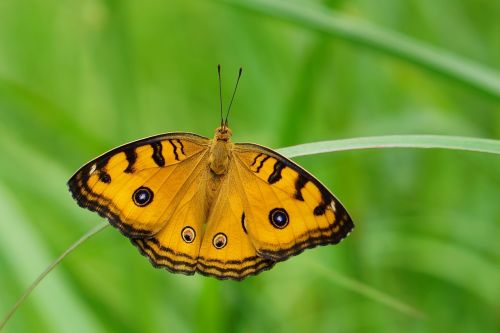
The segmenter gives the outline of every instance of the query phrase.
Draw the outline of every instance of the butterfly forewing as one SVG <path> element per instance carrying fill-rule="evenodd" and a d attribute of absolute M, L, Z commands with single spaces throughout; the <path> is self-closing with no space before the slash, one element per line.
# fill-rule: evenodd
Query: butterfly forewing
<path fill-rule="evenodd" d="M 130 143 L 114 149 L 83 166 L 69 181 L 68 185 L 73 196 L 80 206 L 97 212 L 128 237 L 144 237 L 154 235 L 163 227 L 186 188 L 185 184 L 195 174 L 195 170 L 201 167 L 200 163 L 207 154 L 209 140 L 193 134 L 182 134 L 172 133 L 148 138 Z"/>
<path fill-rule="evenodd" d="M 301 252 L 307 248 L 328 244 L 335 244 L 347 236 L 354 226 L 350 217 L 340 202 L 315 178 L 299 166 L 268 148 L 251 144 L 237 144 L 235 150 L 236 161 L 241 179 L 241 183 L 245 184 L 252 183 L 252 186 L 245 186 L 241 188 L 248 201 L 245 213 L 247 217 L 247 230 L 259 254 L 267 258 L 279 261 Z"/>

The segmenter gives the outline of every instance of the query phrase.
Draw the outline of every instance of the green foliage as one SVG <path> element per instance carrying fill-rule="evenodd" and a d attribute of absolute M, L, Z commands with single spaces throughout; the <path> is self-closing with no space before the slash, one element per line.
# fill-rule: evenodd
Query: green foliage
<path fill-rule="evenodd" d="M 76 207 L 64 183 L 80 165 L 109 148 L 141 137 L 168 131 L 190 131 L 209 136 L 218 123 L 217 62 L 222 64 L 226 106 L 239 65 L 245 68 L 230 122 L 236 141 L 251 141 L 273 147 L 344 138 L 402 134 L 425 134 L 498 139 L 500 135 L 499 79 L 500 59 L 499 3 L 491 1 L 326 1 L 311 10 L 307 1 L 285 2 L 243 1 L 81 1 L 6 0 L 0 4 L 0 316 L 7 312 L 29 284 L 64 250 L 100 221 L 98 216 Z M 372 149 L 302 157 L 297 160 L 332 189 L 352 214 L 357 229 L 341 245 L 310 250 L 244 282 L 219 281 L 199 276 L 187 277 L 156 270 L 115 230 L 108 228 L 79 247 L 44 280 L 5 326 L 5 332 L 189 332 L 258 331 L 381 332 L 422 331 L 492 332 L 500 330 L 500 253 L 498 245 L 500 234 L 500 162 L 497 155 L 449 150 Z M 494 152 L 498 142 L 432 136 L 422 144 Z M 407 144 L 407 135 L 391 142 L 400 146 Z M 420 317 L 408 303 L 426 316 Z M 373 139 L 364 144 L 383 144 Z"/>

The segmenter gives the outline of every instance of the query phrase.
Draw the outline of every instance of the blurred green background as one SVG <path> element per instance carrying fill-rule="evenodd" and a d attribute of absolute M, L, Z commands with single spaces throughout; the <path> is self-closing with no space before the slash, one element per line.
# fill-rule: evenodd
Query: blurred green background
<path fill-rule="evenodd" d="M 500 97 L 433 70 L 345 38 L 323 34 L 306 27 L 218 1 L 5 0 L 0 2 L 0 317 L 7 311 L 26 287 L 60 253 L 102 219 L 73 203 L 65 181 L 84 163 L 112 147 L 138 138 L 169 131 L 189 131 L 210 137 L 219 120 L 216 64 L 222 64 L 224 95 L 228 100 L 240 65 L 245 68 L 230 121 L 235 141 L 251 141 L 274 148 L 321 140 L 374 135 L 419 133 L 470 136 L 500 139 Z M 46 278 L 8 323 L 4 332 L 308 332 L 500 332 L 500 161 L 497 155 L 453 151 L 396 149 L 343 152 L 296 159 L 331 189 L 350 211 L 357 228 L 341 245 L 312 249 L 244 282 L 220 281 L 200 276 L 188 277 L 154 269 L 123 236 L 110 227 L 83 244 Z M 336 1 L 313 1 L 355 22 L 371 22 L 374 26 L 400 33 L 485 67 L 494 76 L 500 69 L 500 2 L 491 0 Z M 420 310 L 426 318 L 409 315 L 339 284 L 336 273 L 357 280 Z M 300 6 L 310 6 L 311 1 L 299 1 Z"/>

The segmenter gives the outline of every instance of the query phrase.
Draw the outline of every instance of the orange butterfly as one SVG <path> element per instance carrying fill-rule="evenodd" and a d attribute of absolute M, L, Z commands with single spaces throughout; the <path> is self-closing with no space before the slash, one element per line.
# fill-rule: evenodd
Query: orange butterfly
<path fill-rule="evenodd" d="M 248 143 L 232 143 L 226 116 L 212 139 L 189 133 L 169 133 L 146 138 L 115 148 L 83 166 L 68 182 L 69 189 L 80 206 L 96 212 L 127 236 L 143 255 L 147 256 L 155 267 L 164 267 L 170 271 L 192 275 L 196 272 L 222 279 L 241 279 L 271 268 L 275 264 L 314 246 L 337 243 L 347 236 L 354 226 L 346 210 L 325 186 L 297 164 L 266 147 Z M 235 90 L 241 75 L 241 68 Z"/>

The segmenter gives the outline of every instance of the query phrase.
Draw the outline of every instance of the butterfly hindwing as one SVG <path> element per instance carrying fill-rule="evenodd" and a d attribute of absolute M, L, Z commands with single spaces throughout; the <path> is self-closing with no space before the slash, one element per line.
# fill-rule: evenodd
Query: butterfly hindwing
<path fill-rule="evenodd" d="M 193 176 L 191 181 L 183 195 L 161 230 L 152 237 L 144 238 L 136 238 L 131 240 L 134 245 L 136 245 L 141 253 L 149 258 L 153 266 L 158 267 L 165 268 L 170 271 L 191 275 L 195 273 L 198 260 L 200 246 L 203 238 L 207 207 L 205 197 L 205 188 L 199 185 L 198 180 L 205 178 L 207 169 L 201 167 Z"/>
<path fill-rule="evenodd" d="M 233 279 L 240 280 L 250 275 L 254 275 L 264 270 L 268 270 L 276 263 L 272 260 L 259 256 L 247 233 L 246 226 L 246 219 L 244 211 L 244 194 L 240 191 L 240 187 L 237 183 L 238 179 L 234 170 L 236 166 L 232 164 L 226 177 L 221 185 L 219 194 L 215 200 L 208 219 L 206 228 L 201 246 L 198 260 L 197 271 L 205 275 L 213 276 L 220 279 Z M 245 184 L 250 187 L 254 184 Z"/>
<path fill-rule="evenodd" d="M 200 136 L 184 133 L 171 133 L 152 137 L 130 143 L 114 149 L 88 163 L 75 173 L 68 183 L 71 193 L 80 206 L 96 212 L 107 219 L 125 235 L 133 238 L 150 236 L 156 234 L 163 226 L 177 205 L 182 193 L 186 188 L 185 184 L 190 181 L 190 177 L 201 167 L 201 163 L 207 154 L 209 140 Z"/>
<path fill-rule="evenodd" d="M 236 144 L 234 151 L 242 191 L 246 198 L 245 212 L 247 220 L 246 229 L 259 255 L 277 261 L 281 261 L 306 249 L 320 245 L 335 244 L 347 236 L 354 226 L 348 214 L 340 202 L 315 178 L 306 171 L 286 158 L 267 148 L 252 144 Z"/>

